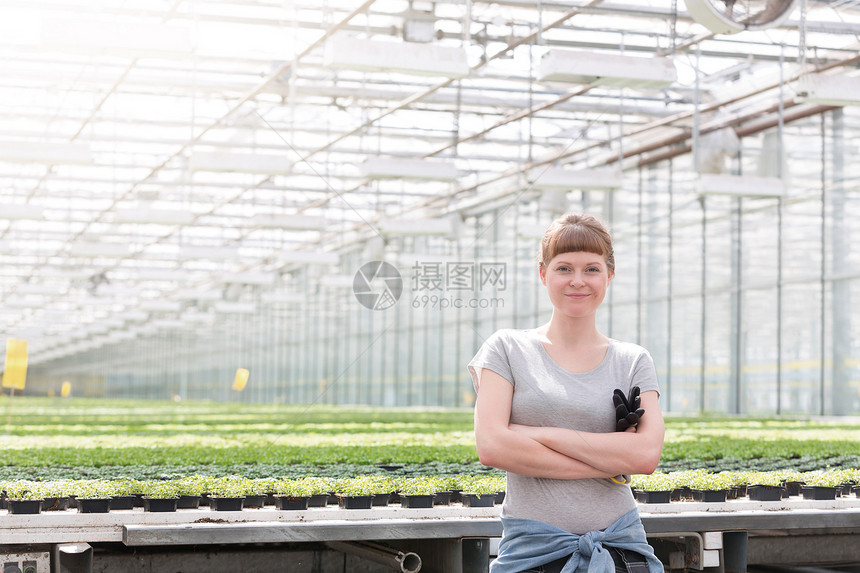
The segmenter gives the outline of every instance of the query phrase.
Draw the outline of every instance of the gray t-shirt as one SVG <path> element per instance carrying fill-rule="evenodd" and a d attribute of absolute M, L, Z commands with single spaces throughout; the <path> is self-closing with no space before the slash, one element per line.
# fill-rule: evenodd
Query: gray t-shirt
<path fill-rule="evenodd" d="M 505 329 L 496 332 L 486 341 L 468 365 L 476 391 L 480 384 L 481 369 L 488 369 L 502 376 L 514 386 L 510 422 L 523 425 L 561 427 L 590 432 L 615 432 L 616 417 L 612 396 L 614 388 L 620 388 L 627 394 L 635 384 L 643 391 L 659 390 L 655 368 L 650 354 L 640 346 L 611 339 L 607 353 L 601 363 L 591 371 L 580 373 L 568 372 L 552 359 L 544 347 L 536 330 Z M 604 529 L 636 506 L 629 486 L 617 484 L 607 479 L 562 480 L 530 477 L 507 471 L 507 487 L 502 516 L 539 520 L 575 534 Z"/>

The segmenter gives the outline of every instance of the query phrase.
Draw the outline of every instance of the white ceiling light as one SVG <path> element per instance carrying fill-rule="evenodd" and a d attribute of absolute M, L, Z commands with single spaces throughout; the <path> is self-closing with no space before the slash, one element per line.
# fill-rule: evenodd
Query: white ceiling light
<path fill-rule="evenodd" d="M 28 204 L 2 203 L 0 206 L 0 220 L 4 219 L 11 220 L 44 220 L 44 207 L 36 205 Z"/>
<path fill-rule="evenodd" d="M 33 142 L 27 141 L 0 142 L 0 161 L 31 162 L 54 164 L 92 164 L 92 156 L 89 145 L 77 143 Z"/>
<path fill-rule="evenodd" d="M 365 177 L 375 179 L 397 178 L 421 180 L 429 180 L 452 181 L 458 178 L 459 172 L 455 165 L 451 162 L 417 159 L 409 159 L 382 157 L 370 157 L 360 165 L 361 174 Z"/>
<path fill-rule="evenodd" d="M 235 259 L 239 257 L 238 248 L 222 246 L 200 246 L 184 245 L 179 248 L 178 258 L 181 260 L 196 260 L 200 259 L 209 260 L 222 260 Z"/>
<path fill-rule="evenodd" d="M 199 311 L 193 311 L 189 310 L 181 315 L 181 321 L 188 323 L 210 323 L 215 321 L 215 317 L 212 313 Z"/>
<path fill-rule="evenodd" d="M 254 314 L 256 311 L 256 304 L 251 302 L 243 302 L 221 301 L 213 305 L 216 312 L 224 314 Z"/>
<path fill-rule="evenodd" d="M 778 197 L 785 195 L 785 185 L 781 179 L 773 177 L 755 177 L 715 174 L 702 174 L 697 182 L 698 192 L 705 195 L 719 195 L 761 197 Z"/>
<path fill-rule="evenodd" d="M 286 155 L 273 155 L 244 153 L 202 152 L 195 151 L 192 155 L 190 164 L 193 171 L 227 172 L 233 172 L 263 174 L 283 174 L 289 172 L 291 163 Z"/>
<path fill-rule="evenodd" d="M 540 62 L 539 81 L 556 82 L 566 82 L 611 87 L 626 87 L 644 89 L 659 89 L 667 87 L 677 80 L 677 72 L 673 61 L 666 57 L 640 57 L 601 53 L 553 49 L 545 53 Z"/>
<path fill-rule="evenodd" d="M 221 300 L 223 297 L 221 290 L 209 290 L 187 289 L 182 289 L 177 292 L 174 297 L 179 300 L 215 301 Z"/>
<path fill-rule="evenodd" d="M 807 74 L 798 79 L 795 99 L 802 102 L 836 106 L 845 106 L 860 105 L 860 77 L 854 77 L 839 75 Z"/>
<path fill-rule="evenodd" d="M 349 288 L 353 287 L 355 278 L 354 275 L 334 274 L 328 274 L 322 276 L 319 281 L 321 286 L 337 288 Z"/>
<path fill-rule="evenodd" d="M 186 225 L 192 222 L 194 218 L 194 214 L 186 211 L 163 209 L 155 209 L 147 207 L 140 207 L 138 208 L 131 208 L 117 209 L 114 213 L 114 222 L 118 223 L 141 224 Z"/>
<path fill-rule="evenodd" d="M 284 250 L 279 253 L 278 258 L 281 262 L 288 263 L 308 263 L 331 264 L 338 264 L 340 259 L 338 254 L 334 252 L 324 251 L 319 250 L 315 251 L 306 251 Z"/>
<path fill-rule="evenodd" d="M 261 294 L 260 298 L 262 302 L 272 304 L 296 304 L 305 302 L 308 299 L 306 295 L 299 293 L 267 292 Z"/>
<path fill-rule="evenodd" d="M 185 326 L 184 322 L 178 319 L 165 318 L 163 319 L 158 319 L 153 321 L 152 324 L 155 328 L 160 329 L 164 329 L 168 330 L 175 329 L 179 329 Z"/>
<path fill-rule="evenodd" d="M 450 235 L 454 231 L 454 227 L 450 218 L 434 218 L 432 219 L 386 219 L 379 221 L 378 226 L 380 232 L 384 234 L 401 235 Z"/>
<path fill-rule="evenodd" d="M 58 285 L 56 284 L 34 283 L 26 283 L 18 285 L 16 292 L 20 294 L 45 295 L 59 295 L 64 293 L 67 289 L 67 284 Z"/>
<path fill-rule="evenodd" d="M 293 230 L 320 230 L 325 227 L 326 221 L 324 217 L 295 214 L 283 214 L 261 213 L 254 216 L 252 219 L 253 225 L 265 228 L 277 228 Z"/>
<path fill-rule="evenodd" d="M 78 243 L 73 243 L 68 246 L 68 254 L 71 256 L 121 258 L 128 256 L 129 252 L 128 244 L 100 242 L 80 242 Z"/>
<path fill-rule="evenodd" d="M 148 319 L 149 315 L 148 313 L 141 310 L 127 310 L 123 312 L 122 316 L 126 321 L 131 322 L 141 322 Z"/>
<path fill-rule="evenodd" d="M 274 284 L 277 279 L 277 274 L 272 272 L 262 272 L 243 271 L 226 275 L 219 278 L 219 281 L 226 284 L 247 284 L 267 286 Z"/>
<path fill-rule="evenodd" d="M 181 302 L 164 300 L 152 300 L 150 301 L 142 301 L 139 306 L 143 311 L 152 312 L 177 312 L 182 308 Z"/>
<path fill-rule="evenodd" d="M 443 76 L 451 78 L 461 78 L 467 76 L 470 70 L 465 49 L 432 44 L 405 42 L 383 42 L 340 35 L 329 39 L 325 45 L 324 65 L 329 68 L 374 72 L 394 72 L 419 75 Z"/>
<path fill-rule="evenodd" d="M 184 281 L 189 279 L 192 273 L 185 269 L 150 268 L 143 268 L 138 270 L 138 277 L 140 280 L 163 281 Z"/>
<path fill-rule="evenodd" d="M 531 187 L 538 189 L 552 189 L 609 190 L 617 189 L 623 186 L 623 175 L 620 170 L 609 168 L 603 168 L 576 170 L 558 167 L 542 168 L 533 168 L 529 173 L 527 178 Z"/>

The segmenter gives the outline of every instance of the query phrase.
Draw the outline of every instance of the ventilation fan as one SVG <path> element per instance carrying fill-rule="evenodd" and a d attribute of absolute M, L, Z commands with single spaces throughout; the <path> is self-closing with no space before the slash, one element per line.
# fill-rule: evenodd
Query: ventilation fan
<path fill-rule="evenodd" d="M 716 34 L 732 34 L 747 30 L 761 30 L 777 26 L 783 22 L 792 11 L 798 0 L 686 0 L 687 10 L 694 20 L 703 25 Z"/>

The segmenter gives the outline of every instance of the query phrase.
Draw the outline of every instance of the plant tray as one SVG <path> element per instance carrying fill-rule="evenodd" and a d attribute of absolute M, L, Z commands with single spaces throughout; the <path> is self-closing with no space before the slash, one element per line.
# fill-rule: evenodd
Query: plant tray
<path fill-rule="evenodd" d="M 835 500 L 838 488 L 837 487 L 819 486 L 807 486 L 805 485 L 801 487 L 801 492 L 803 499 L 812 500 Z"/>
<path fill-rule="evenodd" d="M 783 488 L 780 486 L 758 485 L 751 485 L 746 489 L 750 500 L 757 501 L 780 501 L 782 498 Z"/>
<path fill-rule="evenodd" d="M 132 510 L 135 506 L 136 496 L 115 496 L 111 498 L 110 509 L 113 510 Z"/>
<path fill-rule="evenodd" d="M 14 500 L 10 499 L 8 502 L 8 510 L 10 514 L 37 514 L 41 513 L 42 504 L 42 500 Z"/>
<path fill-rule="evenodd" d="M 479 496 L 475 494 L 461 494 L 461 498 L 463 506 L 468 507 L 492 507 L 495 502 L 495 494 L 484 494 Z"/>
<path fill-rule="evenodd" d="M 342 509 L 370 509 L 372 506 L 372 495 L 367 495 L 365 496 L 342 496 L 338 497 L 338 503 Z"/>
<path fill-rule="evenodd" d="M 224 497 L 210 496 L 210 509 L 214 511 L 241 511 L 246 497 Z"/>
<path fill-rule="evenodd" d="M 667 490 L 665 491 L 636 491 L 636 499 L 642 503 L 670 503 L 672 491 Z"/>
<path fill-rule="evenodd" d="M 427 495 L 401 495 L 401 506 L 405 508 L 433 508 L 434 496 L 432 493 Z"/>
<path fill-rule="evenodd" d="M 175 512 L 177 508 L 177 504 L 178 498 L 148 498 L 144 497 L 143 500 L 145 512 Z"/>
<path fill-rule="evenodd" d="M 85 498 L 77 500 L 77 509 L 79 513 L 109 513 L 111 506 L 111 498 Z"/>
<path fill-rule="evenodd" d="M 727 501 L 728 490 L 693 490 L 694 496 L 694 500 L 709 503 L 718 503 Z"/>
<path fill-rule="evenodd" d="M 299 497 L 275 495 L 275 504 L 278 510 L 290 510 L 294 511 L 299 510 L 307 510 L 309 506 L 309 497 Z"/>

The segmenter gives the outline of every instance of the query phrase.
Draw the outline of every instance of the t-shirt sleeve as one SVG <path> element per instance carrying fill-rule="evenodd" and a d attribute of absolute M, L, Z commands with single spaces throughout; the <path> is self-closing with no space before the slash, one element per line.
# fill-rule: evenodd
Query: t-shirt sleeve
<path fill-rule="evenodd" d="M 632 382 L 631 386 L 639 386 L 641 392 L 652 391 L 656 391 L 660 394 L 659 385 L 656 370 L 653 359 L 647 351 L 643 349 L 641 353 L 637 358 L 632 369 Z"/>
<path fill-rule="evenodd" d="M 496 332 L 483 344 L 467 366 L 472 379 L 475 391 L 477 392 L 479 388 L 482 369 L 487 369 L 495 372 L 513 384 L 514 382 L 509 360 L 505 338 L 501 332 Z"/>

